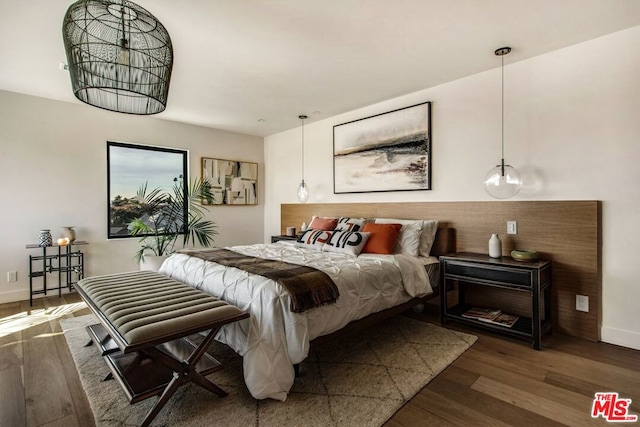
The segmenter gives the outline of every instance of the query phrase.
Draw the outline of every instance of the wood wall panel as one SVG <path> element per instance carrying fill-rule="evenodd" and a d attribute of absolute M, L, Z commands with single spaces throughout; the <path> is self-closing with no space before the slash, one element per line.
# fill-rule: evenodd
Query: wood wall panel
<path fill-rule="evenodd" d="M 601 201 L 503 201 L 499 202 L 454 202 L 362 203 L 293 204 L 282 204 L 281 209 L 281 231 L 284 235 L 287 226 L 299 227 L 304 222 L 308 223 L 313 215 L 326 216 L 386 217 L 410 219 L 438 219 L 441 225 L 455 229 L 457 251 L 488 253 L 488 239 L 492 233 L 498 233 L 503 243 L 503 255 L 508 256 L 513 248 L 538 250 L 541 258 L 552 260 L 552 309 L 554 330 L 570 335 L 594 341 L 600 339 L 602 274 L 601 269 Z M 587 313 L 575 311 L 575 294 L 588 295 L 591 310 Z M 518 235 L 506 235 L 506 223 L 509 219 L 518 221 Z"/>

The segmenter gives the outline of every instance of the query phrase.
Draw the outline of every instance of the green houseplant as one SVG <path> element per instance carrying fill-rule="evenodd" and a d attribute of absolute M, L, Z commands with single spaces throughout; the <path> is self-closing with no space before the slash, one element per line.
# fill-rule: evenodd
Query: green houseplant
<path fill-rule="evenodd" d="M 140 207 L 141 214 L 127 225 L 131 236 L 140 236 L 140 247 L 134 258 L 139 262 L 145 262 L 145 253 L 150 253 L 156 256 L 167 256 L 175 251 L 175 245 L 181 236 L 182 246 L 195 245 L 196 241 L 203 247 L 211 246 L 217 233 L 215 223 L 204 218 L 209 209 L 199 204 L 200 200 L 214 200 L 210 184 L 206 181 L 197 179 L 190 183 L 185 194 L 182 176 L 174 179 L 173 189 L 169 193 L 159 188 L 149 190 L 146 183 L 139 188 L 136 197 Z"/>

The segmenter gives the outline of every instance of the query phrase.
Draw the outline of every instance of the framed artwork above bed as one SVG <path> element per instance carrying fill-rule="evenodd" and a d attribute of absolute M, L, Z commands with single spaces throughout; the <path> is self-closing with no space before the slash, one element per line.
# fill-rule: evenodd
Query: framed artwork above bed
<path fill-rule="evenodd" d="M 424 103 L 337 125 L 333 129 L 334 151 L 334 194 L 349 193 L 424 190 L 431 190 L 431 102 Z"/>
<path fill-rule="evenodd" d="M 214 195 L 214 199 L 202 200 L 202 205 L 257 205 L 257 187 L 258 167 L 257 163 L 233 160 L 228 160 L 203 157 L 201 162 L 202 168 L 202 180 L 211 186 L 211 191 Z"/>

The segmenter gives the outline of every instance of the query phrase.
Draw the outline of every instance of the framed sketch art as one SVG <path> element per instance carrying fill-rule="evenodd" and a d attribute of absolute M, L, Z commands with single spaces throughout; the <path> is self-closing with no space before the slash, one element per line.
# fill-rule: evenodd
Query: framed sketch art
<path fill-rule="evenodd" d="M 202 179 L 211 186 L 211 191 L 215 197 L 211 200 L 202 200 L 202 205 L 255 205 L 258 203 L 257 198 L 257 188 L 258 164 L 254 163 L 241 161 L 210 158 L 202 157 Z"/>
<path fill-rule="evenodd" d="M 431 132 L 430 101 L 420 104 L 361 119 L 334 126 L 333 130 L 334 148 L 334 193 L 384 192 L 391 191 L 431 190 Z"/>

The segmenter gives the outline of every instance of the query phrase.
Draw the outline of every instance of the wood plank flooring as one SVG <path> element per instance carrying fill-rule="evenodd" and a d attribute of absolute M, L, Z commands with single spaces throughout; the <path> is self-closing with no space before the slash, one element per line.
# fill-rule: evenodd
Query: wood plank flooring
<path fill-rule="evenodd" d="M 613 391 L 632 401 L 631 410 L 637 415 L 640 411 L 640 352 L 607 344 L 591 342 L 556 334 L 544 338 L 542 351 L 534 351 L 528 342 L 493 335 L 452 323 L 449 327 L 475 334 L 480 338 L 473 346 L 414 397 L 386 423 L 386 427 L 443 426 L 451 425 L 500 426 L 572 426 L 609 425 L 603 418 L 593 419 L 590 414 L 594 393 L 598 391 Z M 53 297 L 35 300 L 33 308 L 26 302 L 0 304 L 0 427 L 42 426 L 85 427 L 94 425 L 92 414 L 59 324 L 58 318 L 88 314 L 90 309 L 70 305 L 81 301 L 76 293 L 61 298 Z M 429 307 L 424 314 L 406 313 L 412 317 L 437 324 L 437 307 Z"/>

